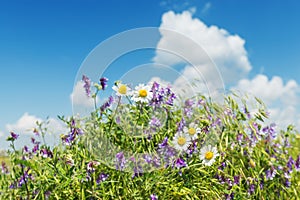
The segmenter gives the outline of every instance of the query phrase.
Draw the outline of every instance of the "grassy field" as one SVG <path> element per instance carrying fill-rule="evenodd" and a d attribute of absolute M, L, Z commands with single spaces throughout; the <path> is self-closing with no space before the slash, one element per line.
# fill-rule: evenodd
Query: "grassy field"
<path fill-rule="evenodd" d="M 9 167 L 9 158 L 6 156 L 0 156 L 0 164 L 1 164 L 3 160 Z"/>

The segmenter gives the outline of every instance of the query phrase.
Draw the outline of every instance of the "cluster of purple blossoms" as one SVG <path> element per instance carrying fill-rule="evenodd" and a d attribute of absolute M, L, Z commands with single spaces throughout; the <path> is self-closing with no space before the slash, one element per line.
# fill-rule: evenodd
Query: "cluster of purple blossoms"
<path fill-rule="evenodd" d="M 68 146 L 71 146 L 77 135 L 81 135 L 84 134 L 83 130 L 79 128 L 76 127 L 76 124 L 74 119 L 71 120 L 70 129 L 71 129 L 70 133 L 62 137 L 63 142 Z"/>
<path fill-rule="evenodd" d="M 151 194 L 150 196 L 150 200 L 158 200 L 158 196 L 154 194 Z"/>
<path fill-rule="evenodd" d="M 105 110 L 111 106 L 111 105 L 114 101 L 113 97 L 111 95 L 105 103 L 104 101 L 104 103 L 100 108 L 100 114 L 102 115 Z"/>
<path fill-rule="evenodd" d="M 13 141 L 17 140 L 17 139 L 19 136 L 20 135 L 13 132 L 10 132 L 11 136 L 6 139 L 9 141 Z"/>
<path fill-rule="evenodd" d="M 270 142 L 276 138 L 277 136 L 276 128 L 276 124 L 274 123 L 270 124 L 270 125 L 263 128 L 262 131 L 264 134 L 267 141 Z"/>
<path fill-rule="evenodd" d="M 191 99 L 187 99 L 185 102 L 183 109 L 184 111 L 184 115 L 188 117 L 189 118 L 192 116 L 193 112 L 193 105 L 195 104 L 193 100 Z"/>
<path fill-rule="evenodd" d="M 150 105 L 155 107 L 159 107 L 163 104 L 164 104 L 168 105 L 173 106 L 174 101 L 176 98 L 176 97 L 175 93 L 172 92 L 169 86 L 166 88 L 161 87 L 157 82 L 154 82 L 150 91 L 152 92 L 153 96 L 150 102 Z"/>
<path fill-rule="evenodd" d="M 127 162 L 123 152 L 120 152 L 116 154 L 116 166 L 115 164 L 116 169 L 122 171 L 125 167 Z"/>
<path fill-rule="evenodd" d="M 167 168 L 168 166 L 172 165 L 173 161 L 177 154 L 175 149 L 169 145 L 168 144 L 168 137 L 165 137 L 162 143 L 158 144 L 158 147 L 157 152 L 161 160 L 165 163 L 165 167 Z"/>
<path fill-rule="evenodd" d="M 84 85 L 85 91 L 87 96 L 90 97 L 91 91 L 90 86 L 91 88 L 91 81 L 87 76 L 83 75 L 82 78 L 83 83 L 84 81 Z"/>
<path fill-rule="evenodd" d="M 272 179 L 276 176 L 277 172 L 277 171 L 274 166 L 270 166 L 272 167 L 265 172 L 266 176 L 266 179 L 269 180 L 274 180 Z"/>
<path fill-rule="evenodd" d="M 91 173 L 95 172 L 97 166 L 101 164 L 100 163 L 96 161 L 90 161 L 87 165 L 87 172 L 91 174 Z"/>
<path fill-rule="evenodd" d="M 108 79 L 106 77 L 102 77 L 101 79 L 100 77 L 100 83 L 102 90 L 105 90 L 107 86 Z"/>
<path fill-rule="evenodd" d="M 52 158 L 53 157 L 53 153 L 48 149 L 44 148 L 40 150 L 40 153 L 43 158 Z"/>
<path fill-rule="evenodd" d="M 103 182 L 108 179 L 109 175 L 102 172 L 103 173 L 100 173 L 96 181 L 97 184 L 101 184 L 99 183 Z"/>

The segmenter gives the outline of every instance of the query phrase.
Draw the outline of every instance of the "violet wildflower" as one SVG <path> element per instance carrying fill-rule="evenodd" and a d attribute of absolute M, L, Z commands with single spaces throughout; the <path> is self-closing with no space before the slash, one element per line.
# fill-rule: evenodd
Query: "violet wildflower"
<path fill-rule="evenodd" d="M 293 168 L 293 166 L 295 162 L 291 156 L 290 156 L 288 161 L 287 164 L 288 171 L 291 172 Z"/>
<path fill-rule="evenodd" d="M 29 182 L 27 181 L 32 178 L 31 175 L 28 174 L 29 168 L 28 170 L 24 172 L 24 173 L 20 178 L 18 182 L 18 186 L 21 187 L 25 182 Z"/>
<path fill-rule="evenodd" d="M 160 120 L 156 117 L 152 117 L 149 123 L 149 124 L 151 127 L 152 131 L 154 131 L 161 126 L 161 124 Z"/>
<path fill-rule="evenodd" d="M 225 161 L 224 163 L 223 161 L 220 166 L 217 168 L 222 171 L 225 169 L 226 165 Z"/>
<path fill-rule="evenodd" d="M 126 160 L 123 152 L 120 152 L 116 154 L 116 168 L 117 170 L 121 170 L 122 171 L 125 167 L 126 162 L 127 162 Z"/>
<path fill-rule="evenodd" d="M 100 110 L 101 116 L 105 110 L 109 107 L 110 107 L 114 100 L 112 96 L 110 96 L 106 102 L 100 107 Z"/>
<path fill-rule="evenodd" d="M 3 161 L 2 160 L 1 166 L 1 170 L 3 174 L 8 174 L 9 173 L 6 163 Z"/>
<path fill-rule="evenodd" d="M 154 194 L 151 194 L 150 196 L 150 200 L 158 200 L 158 196 Z"/>
<path fill-rule="evenodd" d="M 101 184 L 100 183 L 105 181 L 105 179 L 106 181 L 109 176 L 108 174 L 102 173 L 98 176 L 98 177 L 96 181 L 97 184 Z"/>
<path fill-rule="evenodd" d="M 53 156 L 52 152 L 50 150 L 43 148 L 45 149 L 41 149 L 40 152 L 42 157 L 45 158 L 52 158 Z"/>
<path fill-rule="evenodd" d="M 277 134 L 275 128 L 276 128 L 276 124 L 272 123 L 271 125 L 263 128 L 262 131 L 266 136 L 267 140 L 270 141 L 271 141 L 277 137 Z"/>
<path fill-rule="evenodd" d="M 184 118 L 183 117 L 177 125 L 177 132 L 183 131 L 183 129 L 186 123 Z"/>
<path fill-rule="evenodd" d="M 297 160 L 296 160 L 294 165 L 297 172 L 298 171 L 299 173 L 300 169 L 300 155 L 298 155 Z"/>
<path fill-rule="evenodd" d="M 19 136 L 19 135 L 13 132 L 10 132 L 11 136 L 6 139 L 9 141 L 15 141 Z"/>
<path fill-rule="evenodd" d="M 100 163 L 96 161 L 90 161 L 87 165 L 87 169 L 88 173 L 93 173 L 96 169 L 97 166 L 101 164 Z"/>
<path fill-rule="evenodd" d="M 148 154 L 144 154 L 143 157 L 145 161 L 149 164 L 152 162 L 152 157 Z"/>
<path fill-rule="evenodd" d="M 84 81 L 84 85 L 85 91 L 87 96 L 90 97 L 91 91 L 90 89 L 91 85 L 91 81 L 87 76 L 83 75 L 82 78 L 83 83 Z"/>
<path fill-rule="evenodd" d="M 39 149 L 39 143 L 35 144 L 35 145 L 32 150 L 32 153 L 36 153 Z"/>
<path fill-rule="evenodd" d="M 226 200 L 230 200 L 234 199 L 234 193 L 229 193 L 231 194 L 225 194 L 225 196 Z"/>
<path fill-rule="evenodd" d="M 106 77 L 102 77 L 101 79 L 100 77 L 100 84 L 102 88 L 102 90 L 106 90 L 105 89 L 107 86 L 108 79 Z"/>
<path fill-rule="evenodd" d="M 240 183 L 240 176 L 234 176 L 234 184 L 239 185 Z"/>
<path fill-rule="evenodd" d="M 250 184 L 248 191 L 248 194 L 251 195 L 255 192 L 255 185 L 254 184 Z"/>
<path fill-rule="evenodd" d="M 266 174 L 266 179 L 269 180 L 273 180 L 273 179 L 276 175 L 277 171 L 273 166 L 265 172 Z"/>
<path fill-rule="evenodd" d="M 239 145 L 242 145 L 243 135 L 242 133 L 238 133 L 237 137 L 236 138 L 237 142 L 238 140 Z"/>
<path fill-rule="evenodd" d="M 175 163 L 175 167 L 178 169 L 182 168 L 187 166 L 186 162 L 181 158 L 177 158 L 179 159 L 176 159 Z"/>

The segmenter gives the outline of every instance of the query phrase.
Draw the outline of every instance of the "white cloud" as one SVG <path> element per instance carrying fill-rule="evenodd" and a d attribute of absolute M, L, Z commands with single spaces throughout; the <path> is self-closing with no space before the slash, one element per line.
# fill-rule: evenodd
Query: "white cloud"
<path fill-rule="evenodd" d="M 71 93 L 70 97 L 72 102 L 74 106 L 82 106 L 87 107 L 89 108 L 94 106 L 94 102 L 92 98 L 87 96 L 84 87 L 84 83 L 82 81 L 78 81 L 75 86 L 72 93 Z"/>
<path fill-rule="evenodd" d="M 246 76 L 252 67 L 248 59 L 246 50 L 244 46 L 246 41 L 239 36 L 228 33 L 227 31 L 216 26 L 208 26 L 199 19 L 193 18 L 191 13 L 189 11 L 185 11 L 180 14 L 176 14 L 172 11 L 169 11 L 162 16 L 162 22 L 160 26 L 160 31 L 162 36 L 159 42 L 158 42 L 156 54 L 153 60 L 158 63 L 169 65 L 175 65 L 184 62 L 183 59 L 170 53 L 160 51 L 160 49 L 174 52 L 180 55 L 189 62 L 193 63 L 194 67 L 201 66 L 200 70 L 207 72 L 206 76 L 210 73 L 216 73 L 212 69 L 216 63 L 216 65 L 226 83 L 232 83 Z M 187 42 L 187 38 L 191 38 L 191 42 Z M 180 36 L 181 34 L 186 37 Z"/>
<path fill-rule="evenodd" d="M 299 109 L 297 103 L 299 100 L 299 96 L 300 86 L 293 80 L 289 80 L 285 84 L 281 77 L 275 76 L 270 79 L 265 75 L 261 74 L 257 74 L 252 80 L 248 79 L 242 79 L 238 82 L 237 86 L 233 87 L 233 90 L 237 90 L 248 93 L 257 97 L 263 100 L 266 104 L 269 109 L 270 113 L 270 121 L 276 122 L 280 128 L 284 129 L 288 125 L 292 123 L 299 129 L 300 127 L 300 115 L 298 111 Z"/>
<path fill-rule="evenodd" d="M 6 125 L 6 129 L 8 132 L 13 131 L 19 134 L 33 134 L 33 129 L 37 127 L 36 121 L 37 122 L 41 123 L 45 120 L 43 120 L 33 115 L 27 114 L 29 113 L 24 113 L 15 123 L 9 124 Z M 66 127 L 62 122 L 58 120 L 53 118 L 49 118 L 48 120 L 48 124 L 46 126 L 48 130 L 47 134 L 61 134 L 66 132 L 67 131 Z"/>
<path fill-rule="evenodd" d="M 205 3 L 205 4 L 202 9 L 201 12 L 203 14 L 207 13 L 211 7 L 213 5 L 209 2 Z"/>
<path fill-rule="evenodd" d="M 36 123 L 37 121 L 42 122 L 42 119 L 39 118 L 33 115 L 29 115 L 28 113 L 24 113 L 22 117 L 19 119 L 13 124 L 8 124 L 6 125 L 6 129 L 8 132 L 13 131 L 17 133 L 25 134 L 32 133 L 33 128 L 37 127 L 36 126 Z"/>

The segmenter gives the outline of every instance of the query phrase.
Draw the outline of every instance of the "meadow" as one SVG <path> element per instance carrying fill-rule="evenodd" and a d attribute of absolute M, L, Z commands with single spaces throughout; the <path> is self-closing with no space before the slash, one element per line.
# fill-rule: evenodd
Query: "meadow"
<path fill-rule="evenodd" d="M 81 118 L 74 116 L 60 118 L 70 130 L 61 136 L 61 144 L 56 146 L 47 146 L 43 139 L 48 131 L 40 125 L 33 131 L 32 148 L 25 146 L 21 149 L 15 149 L 14 141 L 18 140 L 19 134 L 12 132 L 7 139 L 11 147 L 8 157 L 2 157 L 2 173 L 0 173 L 0 199 L 149 199 L 153 200 L 164 199 L 300 199 L 300 134 L 291 125 L 280 131 L 274 123 L 266 124 L 264 120 L 268 118 L 268 111 L 263 102 L 255 97 L 256 109 L 251 111 L 247 99 L 233 94 L 225 96 L 223 103 L 216 103 L 200 94 L 186 99 L 181 98 L 174 93 L 170 87 L 165 87 L 156 82 L 149 84 L 140 84 L 134 87 L 118 81 L 114 83 L 113 89 L 115 93 L 104 104 L 97 106 L 96 98 L 107 86 L 107 78 L 102 78 L 92 87 L 90 78 L 83 76 L 84 87 L 87 95 L 95 100 L 95 110 L 89 116 Z"/>

